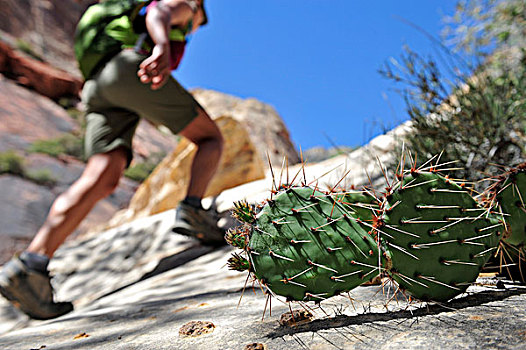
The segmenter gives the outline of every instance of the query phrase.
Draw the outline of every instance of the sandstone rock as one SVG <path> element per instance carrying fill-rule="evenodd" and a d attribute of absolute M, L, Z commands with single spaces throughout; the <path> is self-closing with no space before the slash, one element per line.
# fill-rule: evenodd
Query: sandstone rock
<path fill-rule="evenodd" d="M 0 221 L 2 224 L 2 234 L 9 233 L 12 237 L 31 238 L 45 218 L 54 195 L 50 189 L 33 183 L 15 176 L 3 175 L 0 178 L 0 206 L 2 209 L 0 212 Z"/>
<path fill-rule="evenodd" d="M 206 334 L 212 333 L 216 327 L 212 322 L 206 321 L 190 321 L 182 326 L 179 331 L 179 335 L 182 337 L 197 337 Z"/>
<path fill-rule="evenodd" d="M 173 225 L 174 211 L 167 211 L 160 214 L 136 220 L 132 222 L 104 232 L 86 235 L 76 240 L 71 240 L 62 246 L 55 254 L 50 264 L 50 269 L 55 277 L 53 282 L 57 285 L 56 294 L 58 300 L 75 300 L 76 306 L 82 304 L 89 304 L 104 295 L 125 287 L 147 277 L 186 263 L 213 250 L 215 248 L 198 245 L 196 240 L 173 233 L 170 229 Z"/>
<path fill-rule="evenodd" d="M 437 305 L 406 300 L 402 293 L 392 294 L 396 288 L 375 286 L 355 288 L 351 294 L 334 297 L 319 304 L 304 303 L 301 308 L 310 310 L 315 317 L 312 322 L 294 327 L 282 327 L 278 322 L 280 315 L 290 310 L 289 305 L 273 300 L 267 303 L 267 296 L 257 286 L 245 285 L 246 275 L 227 270 L 224 266 L 231 252 L 227 247 L 209 253 L 161 274 L 118 289 L 114 292 L 86 303 L 76 303 L 72 313 L 51 321 L 37 321 L 23 322 L 13 309 L 0 301 L 0 333 L 4 330 L 10 333 L 0 335 L 1 349 L 98 349 L 105 350 L 128 349 L 205 349 L 209 350 L 244 349 L 248 343 L 256 342 L 261 343 L 247 349 L 271 349 L 275 350 L 312 349 L 436 349 L 493 348 L 524 349 L 524 306 L 526 295 L 520 285 L 506 284 L 506 290 L 497 290 L 493 287 L 472 286 L 465 295 L 448 303 Z M 102 285 L 93 282 L 93 276 L 109 285 L 125 276 L 120 274 L 100 276 L 108 272 L 106 262 L 116 257 L 112 250 L 127 249 L 122 243 L 110 245 L 112 237 L 108 237 L 106 251 L 85 250 L 83 260 L 91 259 L 95 273 L 85 275 L 75 283 L 80 296 L 96 292 Z M 195 320 L 208 320 L 217 326 L 214 332 L 198 337 L 180 337 L 178 331 L 186 323 Z M 52 265 L 76 267 L 79 260 L 71 258 Z M 90 334 L 89 338 L 73 339 L 77 334 Z M 91 265 L 85 264 L 86 273 Z M 97 255 L 106 253 L 104 258 Z"/>
<path fill-rule="evenodd" d="M 43 95 L 55 100 L 63 96 L 78 96 L 82 85 L 81 80 L 72 76 L 66 72 L 58 69 L 46 63 L 27 57 L 16 51 L 3 42 L 0 42 L 0 72 L 15 79 L 21 84 L 34 90 Z"/>
<path fill-rule="evenodd" d="M 196 89 L 191 92 L 204 108 L 205 108 L 212 118 L 216 118 L 223 115 L 228 115 L 239 121 L 247 128 L 250 138 L 257 148 L 260 158 L 265 166 L 268 167 L 268 162 L 267 153 L 270 158 L 271 162 L 274 167 L 281 168 L 284 156 L 288 159 L 288 164 L 297 164 L 300 160 L 299 154 L 291 140 L 289 132 L 283 121 L 274 108 L 269 105 L 252 98 L 243 100 L 243 99 L 214 91 L 200 89 Z"/>
<path fill-rule="evenodd" d="M 281 315 L 279 322 L 282 326 L 286 326 L 291 327 L 303 324 L 310 322 L 314 319 L 314 315 L 310 311 L 302 309 L 290 311 Z"/>
<path fill-rule="evenodd" d="M 29 172 L 47 170 L 52 178 L 57 180 L 57 185 L 53 187 L 40 186 L 32 182 L 15 176 L 5 175 L 0 176 L 0 220 L 2 227 L 0 238 L 3 242 L 0 248 L 0 265 L 6 262 L 14 252 L 25 249 L 37 231 L 46 219 L 48 211 L 57 195 L 65 191 L 83 170 L 83 164 L 77 160 L 69 164 L 50 157 L 40 155 L 30 155 L 26 160 L 26 167 Z M 93 227 L 109 221 L 114 214 L 127 206 L 137 186 L 135 182 L 127 179 L 123 179 L 114 194 L 99 202 L 75 231 L 71 237 L 73 238 L 83 234 Z"/>
<path fill-rule="evenodd" d="M 55 67 L 60 67 L 76 77 L 80 77 L 80 73 L 77 68 L 73 50 L 73 38 L 76 25 L 81 15 L 89 4 L 96 3 L 96 0 L 42 0 L 38 1 L 20 0 L 2 0 L 2 11 L 0 11 L 0 30 L 3 39 L 12 41 L 13 46 L 23 41 L 38 55 Z"/>
<path fill-rule="evenodd" d="M 154 214 L 174 208 L 185 195 L 189 180 L 191 163 L 195 152 L 195 146 L 186 140 L 182 140 L 174 152 L 163 160 L 145 182 L 139 188 L 134 196 L 126 213 L 119 215 L 111 223 L 125 222 L 130 219 Z M 255 148 L 243 126 L 233 118 L 224 116 L 216 120 L 225 140 L 224 152 L 217 172 L 206 192 L 206 196 L 216 196 L 224 190 L 241 184 L 259 179 L 264 177 L 264 168 Z"/>
<path fill-rule="evenodd" d="M 38 140 L 55 138 L 59 136 L 63 133 L 75 131 L 79 129 L 78 125 L 67 113 L 64 109 L 46 98 L 17 85 L 10 80 L 0 75 L 0 152 L 10 149 L 24 149 L 28 144 Z"/>
<path fill-rule="evenodd" d="M 20 251 L 26 248 L 39 226 L 44 220 L 54 195 L 48 188 L 41 186 L 14 176 L 2 175 L 0 178 L 0 222 L 2 226 L 1 235 L 2 244 L 0 246 L 0 264 L 2 264 L 10 258 L 14 251 Z"/>

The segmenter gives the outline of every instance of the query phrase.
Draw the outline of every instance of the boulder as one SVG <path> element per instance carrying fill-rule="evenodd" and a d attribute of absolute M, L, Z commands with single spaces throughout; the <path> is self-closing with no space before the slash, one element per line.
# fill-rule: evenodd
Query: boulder
<path fill-rule="evenodd" d="M 281 117 L 273 107 L 265 103 L 259 101 L 253 98 L 243 99 L 215 91 L 200 89 L 196 89 L 191 92 L 198 101 L 213 119 L 223 115 L 228 115 L 235 119 L 244 125 L 248 131 L 251 140 L 255 144 L 260 158 L 268 169 L 268 157 L 274 168 L 281 168 L 285 156 L 289 164 L 295 164 L 300 161 L 300 157 L 296 148 L 291 140 L 289 132 Z"/>
<path fill-rule="evenodd" d="M 196 149 L 194 145 L 187 140 L 183 139 L 172 154 L 168 155 L 157 167 L 147 180 L 143 182 L 132 199 L 129 208 L 125 211 L 120 213 L 109 223 L 112 227 L 137 218 L 155 214 L 174 208 L 185 196 L 190 177 L 190 168 Z M 242 184 L 264 178 L 265 173 L 263 163 L 259 156 L 256 148 L 243 125 L 232 117 L 222 116 L 215 120 L 225 139 L 224 152 L 217 171 L 206 192 L 206 196 L 217 196 L 224 190 L 238 186 Z"/>

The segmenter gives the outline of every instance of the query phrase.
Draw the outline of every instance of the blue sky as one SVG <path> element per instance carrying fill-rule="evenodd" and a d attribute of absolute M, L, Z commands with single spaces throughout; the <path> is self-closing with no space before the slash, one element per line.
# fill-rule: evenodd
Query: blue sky
<path fill-rule="evenodd" d="M 191 38 L 187 53 L 179 69 L 175 75 L 186 88 L 200 87 L 219 91 L 244 98 L 254 97 L 275 107 L 284 120 L 296 145 L 304 149 L 316 146 L 330 147 L 332 143 L 339 145 L 358 146 L 366 143 L 373 137 L 399 124 L 407 118 L 403 101 L 393 90 L 394 85 L 380 76 L 378 69 L 391 57 L 398 57 L 402 52 L 402 47 L 407 44 L 420 53 L 433 53 L 432 43 L 424 35 L 401 20 L 402 18 L 423 28 L 430 34 L 438 36 L 443 26 L 443 17 L 454 13 L 455 0 L 381 0 L 375 1 L 353 0 L 206 0 L 210 23 Z"/>

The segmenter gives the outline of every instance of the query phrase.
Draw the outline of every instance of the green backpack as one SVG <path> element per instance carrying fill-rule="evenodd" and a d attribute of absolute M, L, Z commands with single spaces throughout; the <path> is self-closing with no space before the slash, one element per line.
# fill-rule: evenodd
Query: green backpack
<path fill-rule="evenodd" d="M 139 40 L 141 33 L 145 33 L 146 29 L 143 22 L 141 28 L 141 24 L 135 23 L 141 9 L 149 4 L 153 0 L 105 0 L 93 5 L 89 7 L 80 20 L 76 29 L 74 44 L 75 53 L 79 66 L 81 72 L 85 79 L 89 79 L 101 66 L 118 53 L 125 47 L 134 47 Z"/>

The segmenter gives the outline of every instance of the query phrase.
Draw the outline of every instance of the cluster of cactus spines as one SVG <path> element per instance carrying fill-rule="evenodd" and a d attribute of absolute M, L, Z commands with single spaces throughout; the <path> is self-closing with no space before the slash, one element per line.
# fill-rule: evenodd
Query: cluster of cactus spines
<path fill-rule="evenodd" d="M 434 172 L 412 169 L 409 174 L 400 176 L 398 180 L 386 194 L 381 218 L 376 221 L 375 228 L 385 249 L 385 254 L 388 260 L 386 271 L 398 284 L 402 290 L 421 300 L 446 301 L 465 291 L 470 284 L 475 281 L 482 267 L 496 250 L 500 237 L 501 224 L 498 220 L 487 217 L 487 210 L 480 207 L 467 191 L 452 181 Z"/>
<path fill-rule="evenodd" d="M 525 250 L 526 240 L 526 163 L 522 163 L 516 167 L 494 178 L 495 182 L 490 186 L 486 190 L 482 197 L 483 202 L 488 209 L 500 213 L 505 224 L 505 231 L 498 252 L 495 257 L 501 273 L 506 271 L 511 278 L 517 277 L 523 281 L 526 281 L 525 274 L 522 269 L 526 264 Z"/>
<path fill-rule="evenodd" d="M 237 214 L 237 218 L 249 218 L 245 225 L 251 225 L 250 243 L 244 249 L 250 263 L 250 270 L 261 284 L 267 287 L 272 293 L 283 296 L 289 300 L 306 301 L 319 301 L 352 289 L 378 273 L 378 252 L 376 243 L 373 238 L 360 223 L 352 208 L 342 201 L 350 199 L 349 194 L 339 194 L 325 193 L 309 187 L 289 187 L 280 189 L 255 217 Z"/>
<path fill-rule="evenodd" d="M 248 260 L 239 254 L 235 253 L 233 253 L 231 257 L 229 259 L 227 263 L 227 265 L 229 269 L 241 272 L 250 270 L 250 264 Z"/>
<path fill-rule="evenodd" d="M 226 232 L 225 237 L 225 241 L 230 245 L 234 247 L 239 248 L 244 250 L 248 243 L 250 237 L 251 229 L 251 225 L 244 223 L 242 225 L 230 229 Z"/>
<path fill-rule="evenodd" d="M 234 209 L 232 213 L 232 216 L 240 222 L 242 223 L 246 223 L 250 224 L 254 222 L 256 218 L 255 206 L 249 204 L 245 201 L 234 202 Z"/>

